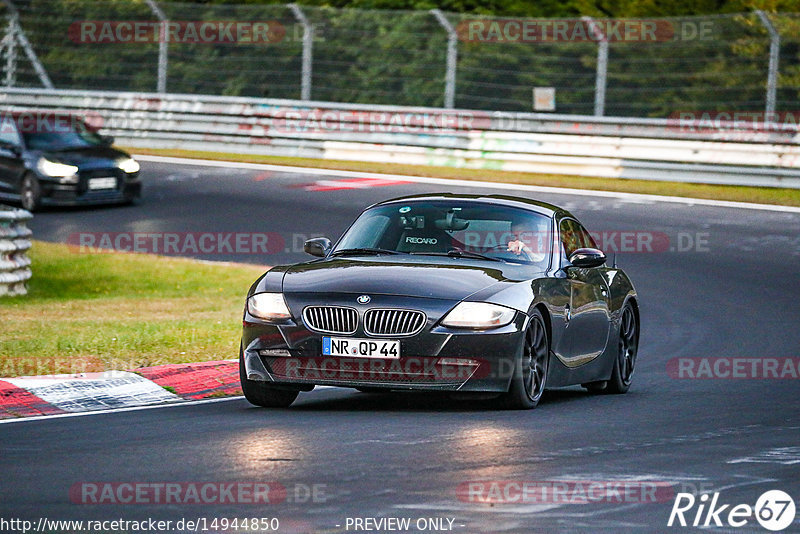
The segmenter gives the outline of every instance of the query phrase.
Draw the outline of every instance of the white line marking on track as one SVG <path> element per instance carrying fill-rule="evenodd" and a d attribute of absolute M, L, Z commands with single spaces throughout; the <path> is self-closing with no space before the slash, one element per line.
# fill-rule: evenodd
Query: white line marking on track
<path fill-rule="evenodd" d="M 178 401 L 152 405 L 135 406 L 89 411 L 27 417 L 0 420 L 0 424 L 19 423 L 31 421 L 56 419 L 97 415 L 164 408 L 191 406 L 236 400 L 244 400 L 244 396 L 231 396 L 231 397 L 207 399 L 188 401 L 178 400 Z M 333 386 L 316 386 L 314 391 L 324 389 L 349 389 L 347 388 L 337 388 Z"/>
<path fill-rule="evenodd" d="M 158 163 L 166 163 L 182 165 L 260 170 L 269 170 L 279 172 L 358 178 L 380 178 L 412 182 L 450 186 L 539 192 L 565 195 L 616 198 L 631 202 L 661 202 L 676 203 L 691 206 L 695 205 L 795 213 L 800 213 L 800 207 L 680 197 L 618 192 L 576 189 L 471 180 L 436 178 L 406 175 L 289 166 L 214 160 L 196 159 L 158 156 L 134 155 L 138 160 Z"/>

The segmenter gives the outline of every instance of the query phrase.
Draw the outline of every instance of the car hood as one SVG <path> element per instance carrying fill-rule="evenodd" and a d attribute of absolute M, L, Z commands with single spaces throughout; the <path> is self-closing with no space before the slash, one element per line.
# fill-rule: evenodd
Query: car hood
<path fill-rule="evenodd" d="M 440 263 L 424 259 L 404 257 L 403 261 L 386 258 L 335 258 L 295 265 L 287 269 L 283 278 L 283 291 L 289 293 L 309 292 L 320 293 L 353 293 L 376 294 L 460 300 L 476 292 L 509 278 L 503 270 L 507 264 L 478 262 L 461 258 L 444 258 Z"/>
<path fill-rule="evenodd" d="M 130 156 L 124 152 L 108 146 L 96 146 L 90 147 L 70 149 L 54 151 L 42 151 L 41 155 L 52 161 L 77 166 L 81 170 L 108 168 L 116 168 L 119 160 Z"/>

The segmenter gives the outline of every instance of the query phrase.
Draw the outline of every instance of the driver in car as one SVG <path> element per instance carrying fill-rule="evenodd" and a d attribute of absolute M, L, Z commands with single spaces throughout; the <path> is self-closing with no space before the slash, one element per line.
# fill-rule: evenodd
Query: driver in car
<path fill-rule="evenodd" d="M 531 262 L 537 263 L 545 260 L 545 254 L 544 237 L 547 231 L 546 229 L 532 226 L 530 221 L 519 219 L 511 222 L 511 239 L 507 245 L 507 251 L 511 252 Z"/>

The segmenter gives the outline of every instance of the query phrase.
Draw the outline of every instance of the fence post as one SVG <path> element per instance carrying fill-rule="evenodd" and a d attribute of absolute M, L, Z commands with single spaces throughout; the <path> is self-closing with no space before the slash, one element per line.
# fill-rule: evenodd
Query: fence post
<path fill-rule="evenodd" d="M 145 0 L 152 12 L 160 20 L 159 43 L 158 63 L 157 72 L 157 93 L 166 93 L 168 66 L 168 32 L 167 24 L 169 21 L 165 14 L 158 5 L 155 0 Z"/>
<path fill-rule="evenodd" d="M 297 4 L 292 3 L 287 6 L 292 12 L 297 21 L 302 25 L 303 29 L 302 63 L 301 70 L 301 100 L 311 100 L 312 69 L 313 49 L 313 41 L 314 35 L 313 30 L 307 18 L 301 9 Z"/>
<path fill-rule="evenodd" d="M 11 0 L 3 0 L 10 13 L 10 24 L 13 24 L 13 35 L 16 40 L 23 49 L 29 60 L 33 66 L 43 86 L 48 89 L 53 89 L 54 87 L 47 73 L 25 35 L 19 22 L 19 13 Z"/>
<path fill-rule="evenodd" d="M 16 62 L 17 64 L 16 43 L 14 17 L 10 15 L 9 21 L 6 27 L 6 32 L 2 40 L 2 49 L 5 56 L 5 66 L 4 85 L 7 87 L 14 87 L 16 80 Z"/>
<path fill-rule="evenodd" d="M 778 69 L 780 42 L 780 35 L 767 15 L 762 10 L 756 10 L 755 12 L 768 32 L 770 37 L 770 44 L 768 74 L 766 90 L 765 122 L 773 122 L 776 105 L 776 96 Z"/>
<path fill-rule="evenodd" d="M 458 36 L 453 26 L 439 9 L 433 9 L 429 11 L 437 20 L 442 27 L 447 32 L 448 36 L 446 63 L 445 90 L 444 95 L 444 107 L 450 109 L 454 108 L 456 78 L 457 58 L 457 42 Z"/>
<path fill-rule="evenodd" d="M 581 19 L 588 24 L 590 30 L 598 42 L 595 92 L 594 107 L 594 116 L 604 116 L 604 111 L 606 94 L 607 78 L 608 48 L 608 40 L 600 28 L 591 17 L 585 16 Z"/>

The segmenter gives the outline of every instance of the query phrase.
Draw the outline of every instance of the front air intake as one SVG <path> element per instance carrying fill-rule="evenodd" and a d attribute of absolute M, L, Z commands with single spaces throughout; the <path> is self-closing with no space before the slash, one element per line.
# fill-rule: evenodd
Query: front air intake
<path fill-rule="evenodd" d="M 352 308 L 336 306 L 310 306 L 305 308 L 303 315 L 304 323 L 311 329 L 322 333 L 339 334 L 351 334 L 355 333 L 358 323 L 358 314 L 356 310 Z"/>
<path fill-rule="evenodd" d="M 364 322 L 364 329 L 367 334 L 374 336 L 402 336 L 415 334 L 421 330 L 425 324 L 426 320 L 425 314 L 419 311 L 412 310 L 392 309 L 370 309 L 365 313 Z"/>

